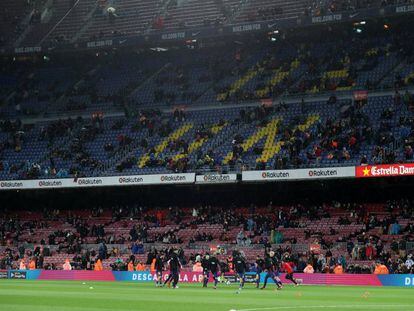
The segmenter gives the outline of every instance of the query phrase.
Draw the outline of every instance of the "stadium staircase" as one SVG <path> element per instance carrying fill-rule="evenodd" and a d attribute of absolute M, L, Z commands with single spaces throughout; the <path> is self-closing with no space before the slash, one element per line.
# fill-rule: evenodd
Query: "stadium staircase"
<path fill-rule="evenodd" d="M 295 59 L 291 64 L 290 66 L 290 70 L 288 71 L 282 71 L 281 68 L 277 69 L 270 80 L 267 83 L 266 87 L 257 91 L 256 90 L 256 94 L 259 98 L 263 98 L 267 96 L 272 88 L 277 85 L 284 79 L 292 74 L 294 70 L 298 68 L 300 64 L 299 60 Z"/>
<path fill-rule="evenodd" d="M 201 148 L 204 143 L 209 139 L 207 138 L 201 138 L 199 139 L 194 141 L 190 144 L 188 148 L 188 152 L 189 154 L 194 152 Z M 209 129 L 211 133 L 211 134 L 216 135 L 221 131 L 223 130 L 223 128 L 228 124 L 221 125 L 217 124 L 215 125 L 214 125 Z M 173 158 L 175 162 L 176 161 L 187 156 L 188 156 L 188 154 L 182 153 L 180 154 L 178 154 Z"/>
<path fill-rule="evenodd" d="M 219 94 L 218 93 L 217 99 L 218 101 L 222 101 L 230 97 L 238 91 L 242 89 L 244 85 L 245 85 L 251 80 L 258 75 L 264 70 L 264 68 L 261 61 L 260 60 L 253 68 L 249 69 L 247 73 L 239 79 L 237 80 L 231 85 L 229 90 L 223 93 Z"/>
<path fill-rule="evenodd" d="M 167 147 L 169 142 L 174 141 L 180 138 L 192 128 L 193 128 L 193 124 L 189 123 L 187 123 L 182 126 L 175 131 L 166 138 L 159 143 L 155 148 L 155 156 L 157 156 L 164 151 Z M 139 167 L 142 168 L 145 166 L 150 158 L 149 155 L 145 155 L 140 159 L 139 163 Z"/>
<path fill-rule="evenodd" d="M 278 124 L 280 123 L 280 119 L 272 119 L 266 126 L 256 131 L 256 133 L 248 138 L 241 146 L 245 152 L 253 147 L 257 142 L 266 137 L 267 137 L 266 142 L 267 151 L 269 156 L 272 152 L 274 153 L 280 149 L 280 145 L 274 145 L 274 140 L 277 134 Z M 228 164 L 233 157 L 233 152 L 229 152 L 224 160 L 224 164 Z"/>

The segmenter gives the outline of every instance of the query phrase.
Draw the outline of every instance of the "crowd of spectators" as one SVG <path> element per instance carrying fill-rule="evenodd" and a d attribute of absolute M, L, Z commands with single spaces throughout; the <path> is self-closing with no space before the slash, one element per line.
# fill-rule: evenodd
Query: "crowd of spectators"
<path fill-rule="evenodd" d="M 399 224 L 400 219 L 413 219 L 412 201 L 404 199 L 397 201 L 389 201 L 385 203 L 380 213 L 367 211 L 366 207 L 360 204 L 335 202 L 321 205 L 297 204 L 286 207 L 275 207 L 271 201 L 267 207 L 250 206 L 242 212 L 237 206 L 226 208 L 214 206 L 200 206 L 186 212 L 176 207 L 154 211 L 139 207 L 115 206 L 107 212 L 101 207 L 94 207 L 88 219 L 68 212 L 44 209 L 42 221 L 19 221 L 16 217 L 5 216 L 0 223 L 2 254 L 0 262 L 1 268 L 9 268 L 22 260 L 33 261 L 36 268 L 53 269 L 60 268 L 50 264 L 44 265 L 45 258 L 61 253 L 71 256 L 70 262 L 73 269 L 93 269 L 98 259 L 102 262 L 111 258 L 116 259 L 111 268 L 118 270 L 125 270 L 129 261 L 136 263 L 135 256 L 147 255 L 146 265 L 150 265 L 154 257 L 159 253 L 165 255 L 177 251 L 184 264 L 191 266 L 198 262 L 195 258 L 204 254 L 206 250 L 184 254 L 200 243 L 206 242 L 210 245 L 222 245 L 214 249 L 220 257 L 233 250 L 254 247 L 259 255 L 270 248 L 276 251 L 280 258 L 287 256 L 295 263 L 297 271 L 303 271 L 310 263 L 314 272 L 333 273 L 339 264 L 345 273 L 369 273 L 375 271 L 374 263 L 385 265 L 390 273 L 413 273 L 412 255 L 414 238 L 414 223 L 410 222 L 403 226 Z M 327 241 L 324 233 L 309 229 L 307 223 L 329 218 L 338 211 L 342 212 L 336 224 L 346 227 L 358 225 L 358 228 L 346 235 L 338 229 L 333 228 L 335 224 L 331 222 L 330 235 L 338 237 L 333 241 Z M 139 219 L 131 228 L 128 235 L 117 235 L 105 232 L 105 227 L 114 223 L 123 222 L 130 217 Z M 58 221 L 70 225 L 72 229 L 57 229 L 41 239 L 34 238 L 36 229 L 51 229 L 49 221 Z M 205 224 L 221 224 L 223 232 L 216 237 L 203 231 L 198 227 Z M 294 237 L 284 234 L 280 228 L 296 228 L 304 231 L 300 242 Z M 165 223 L 174 224 L 176 229 L 168 229 L 161 233 L 149 234 L 151 228 L 162 228 Z M 190 227 L 194 233 L 188 240 L 184 241 L 179 238 L 179 231 Z M 107 216 L 105 224 L 94 224 L 94 218 Z M 92 247 L 86 247 L 85 238 L 95 238 Z M 127 261 L 124 255 L 129 253 L 134 258 Z M 301 245 L 308 245 L 307 249 L 298 250 Z M 395 237 L 391 239 L 384 239 L 382 235 Z M 234 236 L 228 237 L 228 232 L 233 232 Z M 232 228 L 239 228 L 237 233 Z"/>
<path fill-rule="evenodd" d="M 317 121 L 315 127 L 300 129 L 297 125 L 305 122 L 305 117 L 298 117 L 295 121 L 288 124 L 279 124 L 278 132 L 281 133 L 282 149 L 274 162 L 273 169 L 282 169 L 320 163 L 324 160 L 334 160 L 340 163 L 355 159 L 364 144 L 373 146 L 371 153 L 363 154 L 359 159 L 362 166 L 369 163 L 382 164 L 395 162 L 397 156 L 393 147 L 397 144 L 401 146 L 404 158 L 408 161 L 412 159 L 414 153 L 412 147 L 414 140 L 412 118 L 402 117 L 397 121 L 401 131 L 398 140 L 394 136 L 394 128 L 393 123 L 395 110 L 404 105 L 409 109 L 413 102 L 413 96 L 406 90 L 402 96 L 397 90 L 394 97 L 394 105 L 384 109 L 381 114 L 379 124 L 373 124 L 365 110 L 367 100 L 343 102 L 341 110 L 337 117 Z M 42 176 L 65 177 L 69 176 L 82 177 L 85 170 L 101 170 L 105 165 L 86 150 L 85 145 L 107 130 L 103 114 L 94 114 L 90 119 L 64 119 L 52 122 L 40 128 L 39 141 L 46 141 L 52 146 L 46 158 L 41 162 L 28 161 L 11 165 L 5 160 L 0 162 L 0 169 L 10 173 L 20 172 L 21 178 L 38 178 Z M 134 121 L 131 127 L 132 131 L 148 130 L 148 137 L 137 141 L 126 134 L 119 134 L 117 138 L 118 144 L 106 143 L 103 148 L 109 157 L 114 158 L 138 147 L 149 156 L 143 166 L 150 167 L 164 167 L 173 172 L 185 172 L 209 166 L 213 170 L 221 172 L 225 154 L 217 152 L 213 149 L 197 150 L 196 157 L 190 160 L 188 156 L 191 138 L 180 138 L 169 141 L 164 152 L 159 153 L 148 141 L 152 136 L 167 137 L 179 123 L 184 124 L 187 120 L 186 110 L 176 108 L 170 116 L 162 114 L 159 110 L 142 110 L 132 117 Z M 289 107 L 283 102 L 270 106 L 265 104 L 252 108 L 242 108 L 234 120 L 220 120 L 213 126 L 224 126 L 229 123 L 233 126 L 242 127 L 246 125 L 264 127 L 268 125 L 278 113 L 286 111 Z M 230 169 L 267 169 L 268 162 L 257 162 L 255 167 L 248 167 L 252 164 L 243 160 L 250 151 L 242 147 L 246 138 L 236 132 L 232 139 L 232 157 L 228 162 Z M 25 130 L 31 129 L 21 125 L 20 121 L 12 122 L 5 120 L 2 124 L 2 131 L 8 133 L 10 138 L 0 145 L 0 152 L 10 148 L 19 153 L 25 140 Z M 193 140 L 200 141 L 215 139 L 211 125 L 200 124 L 195 131 Z M 123 159 L 115 166 L 119 172 L 133 168 L 140 160 L 132 155 Z M 128 119 L 120 119 L 112 124 L 111 130 L 123 129 L 128 123 Z M 73 161 L 72 167 L 64 169 L 56 165 L 57 159 Z M 304 114 L 308 113 L 307 103 L 302 99 L 301 109 Z M 333 95 L 326 103 L 333 106 L 337 101 Z M 258 145 L 253 152 L 260 155 L 262 151 Z M 184 155 L 179 157 L 166 156 L 165 153 Z"/>
<path fill-rule="evenodd" d="M 258 162 L 244 159 L 250 153 L 241 147 L 245 141 L 244 132 L 237 129 L 245 124 L 258 127 L 266 126 L 271 118 L 289 110 L 283 101 L 267 106 L 250 109 L 240 109 L 240 117 L 228 120 L 218 120 L 220 125 L 231 125 L 235 134 L 229 134 L 228 139 L 233 141 L 231 150 L 217 152 L 214 147 L 207 150 L 198 147 L 195 158 L 187 154 L 192 140 L 215 139 L 210 129 L 213 124 L 201 124 L 193 139 L 187 137 L 169 141 L 165 152 L 156 152 L 156 145 L 150 142 L 153 136 L 164 138 L 173 132 L 178 124 L 192 121 L 183 107 L 176 109 L 173 115 L 166 115 L 157 110 L 127 111 L 128 118 L 120 119 L 112 125 L 111 130 L 121 130 L 131 125 L 132 132 L 148 131 L 148 136 L 137 141 L 127 134 L 119 134 L 116 142 L 106 142 L 103 146 L 104 154 L 97 155 L 96 149 L 89 151 L 86 145 L 109 133 L 103 115 L 81 119 L 64 119 L 46 123 L 40 129 L 39 140 L 49 144 L 47 155 L 27 162 L 11 163 L 6 159 L 0 158 L 0 171 L 12 174 L 14 179 L 53 177 L 79 177 L 109 171 L 114 167 L 118 172 L 131 171 L 137 168 L 143 154 L 148 155 L 149 160 L 143 165 L 147 168 L 164 168 L 172 172 L 183 172 L 207 170 L 222 172 L 231 169 L 294 168 L 330 162 L 337 163 L 385 164 L 400 160 L 399 148 L 407 162 L 413 158 L 412 119 L 403 116 L 396 125 L 393 119 L 399 107 L 407 107 L 411 112 L 414 106 L 413 96 L 408 92 L 399 90 L 410 81 L 396 74 L 393 87 L 397 89 L 394 101 L 396 107 L 390 106 L 381 113 L 380 124 L 376 124 L 368 113 L 364 112 L 364 103 L 349 103 L 349 107 L 336 118 L 318 121 L 316 132 L 313 128 L 302 130 L 295 129 L 295 123 L 283 124 L 280 130 L 283 143 L 282 152 L 265 162 Z M 275 57 L 278 48 L 267 48 L 265 54 L 253 67 L 261 73 L 256 81 L 252 81 L 253 87 L 239 88 L 233 92 L 233 84 L 225 81 L 244 76 L 250 70 L 246 60 L 256 53 L 255 49 L 237 47 L 234 58 L 228 61 L 235 49 L 226 47 L 226 57 L 217 58 L 201 52 L 202 58 L 171 64 L 154 76 L 155 88 L 151 90 L 155 93 L 155 100 L 161 103 L 174 105 L 182 101 L 194 102 L 201 93 L 193 92 L 191 70 L 196 64 L 204 72 L 198 78 L 210 83 L 215 95 L 223 95 L 219 100 L 228 103 L 238 103 L 242 101 L 275 98 L 287 90 L 292 93 L 303 92 L 331 91 L 341 87 L 353 87 L 361 69 L 355 63 L 363 63 L 364 69 L 371 70 L 379 64 L 381 58 L 393 53 L 405 58 L 412 54 L 412 40 L 404 35 L 392 34 L 386 41 L 395 42 L 378 46 L 378 41 L 350 36 L 334 45 L 327 45 L 325 52 L 318 56 L 311 52 L 315 47 L 306 43 L 302 46 L 293 44 L 297 57 L 305 71 L 301 78 L 295 79 L 288 75 L 275 85 L 267 78 L 279 69 L 287 73 L 295 59 L 292 55 L 286 59 Z M 50 86 L 51 98 L 63 96 L 70 100 L 79 95 L 88 95 L 92 102 L 100 101 L 96 85 L 83 82 L 70 87 L 66 91 L 58 90 L 55 80 Z M 13 130 L 1 130 L 10 134 L 7 140 L 0 141 L 0 154 L 9 148 L 18 152 L 25 148 L 26 138 L 33 126 L 16 125 Z M 41 92 L 36 96 L 38 84 L 32 76 L 36 66 L 24 73 L 25 80 L 16 94 L 27 94 L 40 100 L 45 92 Z M 121 96 L 122 90 L 107 100 L 120 102 L 120 108 L 130 100 Z M 307 102 L 303 101 L 301 115 L 318 112 L 307 108 Z M 343 71 L 341 78 L 327 77 L 326 72 Z M 374 145 L 366 154 L 360 154 L 361 147 L 367 144 Z M 222 164 L 229 151 L 233 151 L 233 156 L 228 162 L 230 166 Z M 338 102 L 336 96 L 331 96 L 326 104 L 335 106 Z M 396 139 L 394 129 L 401 126 L 401 138 Z M 376 82 L 367 79 L 367 88 L 374 87 Z M 77 75 L 84 77 L 82 73 L 76 63 L 75 70 Z M 258 156 L 263 146 L 259 146 L 253 150 Z M 180 154 L 180 158 L 165 154 Z M 18 105 L 24 101 L 16 98 Z M 95 66 L 100 61 L 92 61 Z M 299 117 L 298 122 L 305 121 Z M 105 155 L 109 158 L 103 161 Z"/>

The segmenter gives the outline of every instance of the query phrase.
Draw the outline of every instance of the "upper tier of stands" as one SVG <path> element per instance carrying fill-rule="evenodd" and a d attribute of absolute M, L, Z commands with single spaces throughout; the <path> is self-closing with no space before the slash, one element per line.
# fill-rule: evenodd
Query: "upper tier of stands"
<path fill-rule="evenodd" d="M 256 1 L 242 0 L 211 0 L 207 1 L 193 0 L 125 0 L 121 1 L 93 0 L 78 0 L 74 1 L 60 0 L 55 0 L 52 5 L 48 7 L 48 19 L 44 18 L 41 23 L 32 24 L 30 30 L 22 44 L 26 46 L 35 46 L 45 42 L 72 42 L 82 40 L 90 40 L 114 37 L 120 35 L 131 35 L 142 34 L 162 30 L 169 30 L 228 24 L 233 22 L 248 21 L 252 19 L 267 18 L 269 13 L 278 18 L 296 17 L 303 14 L 306 1 L 280 1 L 276 3 L 265 0 Z M 266 11 L 266 17 L 262 16 L 262 11 Z"/>
<path fill-rule="evenodd" d="M 371 39 L 350 35 L 339 42 L 293 44 L 284 41 L 274 45 L 264 42 L 248 47 L 230 44 L 215 48 L 172 51 L 165 53 L 108 53 L 92 57 L 88 54 L 38 62 L 11 62 L 2 67 L 0 97 L 4 103 L 0 108 L 2 119 L 0 137 L 0 179 L 41 178 L 197 171 L 238 171 L 242 169 L 272 169 L 331 166 L 350 166 L 368 163 L 410 162 L 413 158 L 413 96 L 399 88 L 412 85 L 414 78 L 411 34 L 404 32 L 397 34 L 390 33 Z M 368 101 L 356 102 L 331 95 L 339 91 L 347 92 L 360 89 L 392 88 L 393 95 L 370 95 Z M 328 96 L 324 99 L 284 101 L 283 94 L 319 94 L 327 91 Z M 83 115 L 83 119 L 54 118 L 37 122 L 19 120 L 33 116 L 52 117 L 72 113 Z M 155 107 L 169 107 L 176 112 L 162 112 Z M 251 105 L 237 105 L 250 100 Z M 259 100 L 265 100 L 261 107 Z"/>
<path fill-rule="evenodd" d="M 9 44 L 15 42 L 20 46 L 38 46 L 45 43 L 50 44 L 75 42 L 142 34 L 146 34 L 163 30 L 191 29 L 195 27 L 228 25 L 234 23 L 292 18 L 296 18 L 306 15 L 319 16 L 344 11 L 352 11 L 363 8 L 412 3 L 412 0 L 329 1 L 289 0 L 210 0 L 206 1 L 196 0 L 62 0 L 46 1 L 42 0 L 22 1 L 11 1 L 7 0 L 2 9 L 1 16 L 2 42 Z M 28 14 L 37 16 L 34 18 L 23 20 Z"/>
<path fill-rule="evenodd" d="M 365 89 L 394 89 L 412 85 L 414 78 L 414 59 L 412 55 L 412 33 L 387 33 L 371 38 L 351 33 L 338 42 L 330 39 L 317 44 L 304 39 L 292 40 L 281 40 L 273 44 L 266 42 L 247 42 L 243 45 L 229 43 L 221 46 L 190 50 L 182 49 L 165 53 L 149 52 L 139 54 L 131 52 L 99 53 L 94 57 L 83 55 L 65 59 L 30 63 L 8 63 L 2 66 L 0 92 L 0 99 L 7 103 L 0 106 L 0 115 L 7 118 L 23 117 L 29 115 L 62 115 L 67 112 L 122 111 L 125 105 L 132 110 L 158 106 L 199 106 L 276 98 L 285 95 L 305 94 L 310 95 L 324 93 Z"/>

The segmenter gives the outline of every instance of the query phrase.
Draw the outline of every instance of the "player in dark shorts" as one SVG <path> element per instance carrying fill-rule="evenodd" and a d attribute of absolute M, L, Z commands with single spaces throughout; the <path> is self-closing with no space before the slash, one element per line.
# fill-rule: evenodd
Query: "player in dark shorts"
<path fill-rule="evenodd" d="M 259 288 L 260 284 L 260 276 L 263 271 L 264 267 L 264 260 L 258 255 L 256 259 L 255 265 L 256 271 L 256 288 Z"/>
<path fill-rule="evenodd" d="M 204 256 L 204 257 L 201 262 L 201 265 L 203 269 L 203 287 L 207 287 L 208 282 L 209 278 L 210 266 L 210 257 L 208 253 Z"/>
<path fill-rule="evenodd" d="M 214 255 L 210 257 L 209 261 L 210 271 L 212 274 L 214 282 L 214 287 L 212 288 L 216 289 L 217 288 L 217 284 L 219 280 L 219 271 L 220 263 L 217 258 Z"/>
<path fill-rule="evenodd" d="M 282 283 L 279 277 L 279 264 L 274 252 L 272 251 L 271 251 L 267 254 L 266 254 L 264 266 L 265 266 L 266 274 L 264 281 L 264 283 L 261 289 L 265 289 L 269 278 L 273 279 L 276 285 L 278 290 L 282 289 Z"/>
<path fill-rule="evenodd" d="M 172 287 L 174 288 L 178 288 L 177 283 L 178 285 L 179 277 L 179 273 L 181 268 L 181 264 L 179 260 L 178 255 L 175 253 L 174 252 L 171 258 L 168 262 L 170 269 L 170 273 L 168 278 L 163 284 L 164 287 L 168 282 L 172 281 Z"/>
<path fill-rule="evenodd" d="M 245 259 L 239 254 L 234 258 L 234 265 L 237 276 L 239 279 L 239 288 L 237 292 L 235 292 L 239 294 L 244 286 L 245 281 L 246 265 Z"/>
<path fill-rule="evenodd" d="M 155 264 L 156 277 L 157 277 L 156 285 L 157 287 L 162 286 L 163 282 L 162 281 L 162 273 L 164 268 L 164 264 L 162 256 L 158 254 L 156 257 Z"/>

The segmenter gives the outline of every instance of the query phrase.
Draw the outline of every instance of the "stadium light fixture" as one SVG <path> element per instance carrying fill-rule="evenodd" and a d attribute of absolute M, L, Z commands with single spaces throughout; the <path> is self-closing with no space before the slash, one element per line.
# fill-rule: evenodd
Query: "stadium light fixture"
<path fill-rule="evenodd" d="M 354 26 L 358 26 L 365 25 L 368 23 L 365 21 L 360 21 L 362 22 L 357 22 L 353 23 Z"/>
<path fill-rule="evenodd" d="M 150 48 L 150 50 L 158 52 L 164 52 L 168 51 L 168 49 L 160 47 L 156 47 L 154 48 Z"/>

